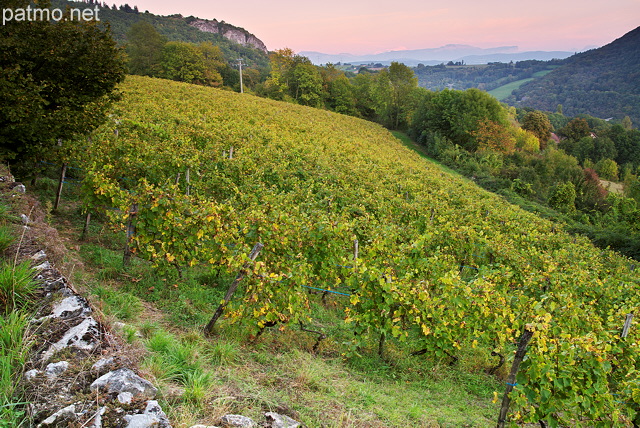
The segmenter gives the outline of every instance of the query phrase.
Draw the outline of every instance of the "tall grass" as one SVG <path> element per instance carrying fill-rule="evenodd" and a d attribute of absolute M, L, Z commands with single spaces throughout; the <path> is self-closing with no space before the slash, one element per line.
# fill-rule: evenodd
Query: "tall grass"
<path fill-rule="evenodd" d="M 25 261 L 19 264 L 3 261 L 0 265 L 0 428 L 28 426 L 22 392 L 19 386 L 19 381 L 22 376 L 29 352 L 28 329 L 30 315 L 26 310 L 37 287 L 29 261 Z M 11 207 L 7 204 L 0 201 L 0 252 L 7 250 L 16 240 L 8 223 L 18 220 L 15 216 L 11 214 Z"/>
<path fill-rule="evenodd" d="M 207 392 L 212 383 L 212 376 L 203 365 L 202 341 L 182 339 L 160 329 L 152 333 L 145 345 L 153 353 L 145 360 L 144 364 L 160 382 L 175 382 L 185 390 L 180 400 L 196 411 L 202 411 L 206 403 Z"/>
<path fill-rule="evenodd" d="M 92 294 L 98 297 L 103 303 L 103 309 L 106 314 L 111 315 L 121 320 L 128 321 L 134 320 L 142 312 L 142 305 L 139 298 L 129 293 L 102 286 L 96 286 L 91 289 Z"/>
<path fill-rule="evenodd" d="M 33 278 L 33 271 L 28 260 L 14 266 L 10 263 L 4 262 L 0 265 L 0 309 L 4 314 L 27 305 L 30 296 L 32 296 L 37 286 Z"/>
<path fill-rule="evenodd" d="M 14 311 L 0 318 L 0 428 L 27 426 L 24 408 L 25 404 L 21 398 L 22 394 L 18 386 L 28 354 L 29 346 L 26 333 L 30 315 L 21 311 Z"/>
<path fill-rule="evenodd" d="M 6 250 L 14 241 L 14 237 L 11 232 L 10 227 L 6 225 L 1 225 L 0 228 L 0 252 L 2 252 Z"/>
<path fill-rule="evenodd" d="M 13 216 L 10 211 L 10 207 L 4 203 L 0 201 L 0 252 L 4 251 L 13 243 L 15 239 L 12 233 L 9 225 L 3 224 L 8 221 L 13 221 L 17 219 L 17 217 Z"/>

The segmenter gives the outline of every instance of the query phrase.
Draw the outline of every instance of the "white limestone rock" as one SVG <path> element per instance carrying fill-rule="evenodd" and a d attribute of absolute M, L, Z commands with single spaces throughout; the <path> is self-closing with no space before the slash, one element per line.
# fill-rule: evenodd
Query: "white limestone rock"
<path fill-rule="evenodd" d="M 36 378 L 41 372 L 41 371 L 36 369 L 32 369 L 24 373 L 24 378 L 28 381 L 30 381 Z"/>
<path fill-rule="evenodd" d="M 51 265 L 50 265 L 49 261 L 44 261 L 44 262 L 37 266 L 33 267 L 33 269 L 39 272 L 49 269 L 51 269 Z"/>
<path fill-rule="evenodd" d="M 268 428 L 299 428 L 301 425 L 301 423 L 296 421 L 288 416 L 279 414 L 274 412 L 265 412 L 266 423 L 264 426 Z"/>
<path fill-rule="evenodd" d="M 116 369 L 117 361 L 115 357 L 106 357 L 108 358 L 103 358 L 97 361 L 96 361 L 91 368 L 91 372 L 99 376 L 101 376 L 108 372 Z"/>
<path fill-rule="evenodd" d="M 47 257 L 47 256 L 44 250 L 41 250 L 31 256 L 30 259 L 35 262 L 38 263 L 43 262 Z"/>
<path fill-rule="evenodd" d="M 58 426 L 68 426 L 70 422 L 74 421 L 78 418 L 75 413 L 75 405 L 73 404 L 59 410 L 53 414 L 37 425 L 37 428 L 53 427 Z"/>
<path fill-rule="evenodd" d="M 50 315 L 41 318 L 37 320 L 39 322 L 49 318 L 71 319 L 80 316 L 86 317 L 92 313 L 92 310 L 87 301 L 83 298 L 76 295 L 67 297 L 53 305 L 52 310 Z"/>
<path fill-rule="evenodd" d="M 49 347 L 48 351 L 45 351 L 42 357 L 43 361 L 48 361 L 53 355 L 57 351 L 70 347 L 90 352 L 96 347 L 97 347 L 100 334 L 98 324 L 92 317 L 88 317 L 79 324 L 69 329 L 65 335 L 57 342 Z"/>
<path fill-rule="evenodd" d="M 49 380 L 53 380 L 66 371 L 69 367 L 69 363 L 66 361 L 60 361 L 60 362 L 48 364 L 45 370 L 46 375 Z"/>
<path fill-rule="evenodd" d="M 127 415 L 123 418 L 127 423 L 126 428 L 172 428 L 166 415 L 162 410 L 157 401 L 153 400 L 149 400 L 143 414 Z"/>
<path fill-rule="evenodd" d="M 251 418 L 241 415 L 227 414 L 221 418 L 221 423 L 223 427 L 236 428 L 252 428 L 256 426 L 256 424 Z"/>
<path fill-rule="evenodd" d="M 125 392 L 132 394 L 133 398 L 154 399 L 158 391 L 150 382 L 137 375 L 131 370 L 127 368 L 121 368 L 108 373 L 95 380 L 90 386 L 90 390 L 94 392 L 98 390 L 105 392 L 109 394 L 118 395 Z"/>

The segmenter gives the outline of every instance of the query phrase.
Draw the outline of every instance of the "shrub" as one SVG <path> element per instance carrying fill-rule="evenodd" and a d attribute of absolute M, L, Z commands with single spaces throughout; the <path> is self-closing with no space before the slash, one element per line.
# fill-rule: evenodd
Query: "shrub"
<path fill-rule="evenodd" d="M 576 195 L 576 189 L 572 182 L 566 182 L 558 185 L 553 189 L 548 204 L 551 207 L 565 213 L 575 213 L 576 209 L 575 205 Z"/>

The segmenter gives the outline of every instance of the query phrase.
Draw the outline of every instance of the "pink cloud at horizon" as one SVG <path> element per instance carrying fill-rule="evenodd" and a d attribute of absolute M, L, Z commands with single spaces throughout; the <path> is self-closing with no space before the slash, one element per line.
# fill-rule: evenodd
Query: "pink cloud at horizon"
<path fill-rule="evenodd" d="M 466 44 L 481 47 L 518 46 L 520 50 L 552 50 L 575 51 L 604 45 L 639 26 L 640 0 L 614 0 L 604 3 L 600 0 L 578 0 L 523 2 L 516 3 L 503 0 L 488 0 L 481 2 L 466 0 L 450 0 L 446 2 L 434 2 L 414 0 L 399 0 L 392 2 L 379 0 L 343 2 L 335 0 L 326 0 L 322 2 L 302 2 L 291 0 L 246 0 L 242 2 L 214 2 L 199 0 L 183 0 L 179 2 L 164 0 L 118 0 L 117 5 L 126 3 L 160 15 L 179 14 L 207 19 L 217 19 L 244 28 L 258 37 L 272 50 L 288 47 L 296 51 L 315 51 L 332 54 L 341 53 L 361 54 L 403 49 L 435 48 L 448 44 Z"/>

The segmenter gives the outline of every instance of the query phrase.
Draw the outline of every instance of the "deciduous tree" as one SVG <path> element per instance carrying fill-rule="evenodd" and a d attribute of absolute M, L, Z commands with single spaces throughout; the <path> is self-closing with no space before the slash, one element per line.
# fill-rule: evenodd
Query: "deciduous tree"
<path fill-rule="evenodd" d="M 303 105 L 318 107 L 321 105 L 322 99 L 322 80 L 319 73 L 314 65 L 309 62 L 300 62 L 294 66 L 292 75 L 293 77 L 290 89 L 293 93 L 293 98 Z"/>
<path fill-rule="evenodd" d="M 21 22 L 11 21 L 0 27 L 0 149 L 6 158 L 46 158 L 58 139 L 69 139 L 89 132 L 105 120 L 107 108 L 117 97 L 115 86 L 125 78 L 125 57 L 112 38 L 109 29 L 96 22 L 71 20 L 67 17 L 59 22 L 41 21 Z M 2 5 L 6 7 L 25 8 L 30 2 L 26 0 L 10 0 Z M 38 7 L 47 7 L 48 3 L 39 3 Z"/>
<path fill-rule="evenodd" d="M 161 63 L 163 46 L 165 45 L 166 39 L 158 33 L 151 23 L 144 21 L 140 21 L 132 25 L 127 35 L 127 43 L 126 47 L 129 58 L 128 68 L 131 74 L 150 76 L 158 77 L 162 71 Z"/>
<path fill-rule="evenodd" d="M 481 120 L 478 125 L 478 129 L 472 133 L 477 142 L 479 151 L 490 150 L 506 154 L 510 154 L 513 153 L 516 144 L 516 140 L 509 130 L 509 128 L 489 120 Z"/>
<path fill-rule="evenodd" d="M 540 140 L 533 134 L 529 131 L 519 128 L 515 129 L 516 149 L 522 150 L 522 151 L 534 153 L 540 151 Z"/>
<path fill-rule="evenodd" d="M 549 206 L 560 211 L 571 214 L 576 212 L 575 204 L 576 196 L 576 189 L 573 183 L 569 182 L 562 183 L 554 187 L 548 202 Z"/>
<path fill-rule="evenodd" d="M 572 140 L 577 141 L 584 137 L 590 136 L 591 131 L 589 125 L 585 119 L 577 118 L 572 120 L 564 127 L 558 132 L 565 137 Z"/>
<path fill-rule="evenodd" d="M 192 44 L 181 42 L 167 42 L 163 48 L 162 55 L 162 77 L 169 79 L 190 83 L 202 84 L 206 81 L 205 76 L 206 71 L 205 60 L 201 52 Z"/>
<path fill-rule="evenodd" d="M 409 120 L 408 114 L 412 109 L 411 94 L 418 86 L 418 80 L 415 76 L 411 68 L 401 63 L 396 62 L 392 62 L 388 69 L 389 81 L 391 88 L 391 115 L 390 119 L 394 128 L 398 129 L 407 125 Z"/>
<path fill-rule="evenodd" d="M 598 161 L 595 166 L 595 170 L 600 177 L 606 180 L 617 181 L 618 179 L 619 170 L 618 165 L 614 160 L 605 158 Z"/>
<path fill-rule="evenodd" d="M 198 45 L 198 49 L 202 56 L 204 65 L 204 84 L 216 87 L 223 85 L 223 78 L 220 71 L 223 69 L 226 63 L 225 60 L 224 55 L 219 47 L 214 45 L 210 42 L 205 42 Z"/>
<path fill-rule="evenodd" d="M 547 143 L 551 136 L 552 126 L 547 116 L 543 113 L 536 110 L 526 114 L 523 120 L 522 128 L 534 134 L 540 140 L 540 148 L 543 149 L 547 147 Z"/>
<path fill-rule="evenodd" d="M 412 134 L 419 135 L 426 133 L 436 133 L 445 137 L 469 151 L 475 151 L 478 147 L 478 143 L 474 133 L 483 121 L 491 121 L 502 126 L 509 126 L 507 112 L 494 97 L 477 89 L 470 89 L 465 91 L 449 90 L 443 90 L 434 95 L 424 95 L 424 99 L 417 108 L 412 125 Z"/>

